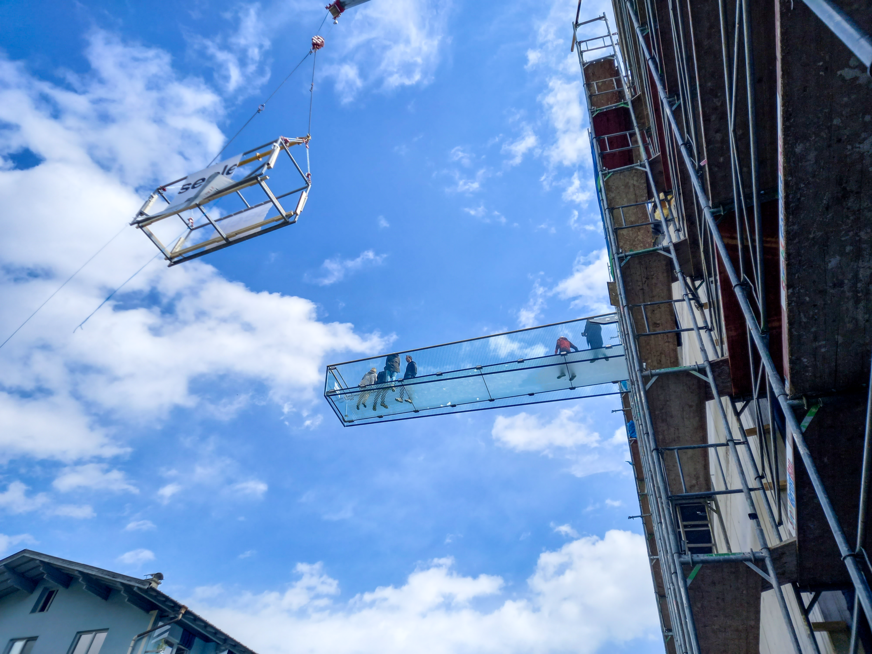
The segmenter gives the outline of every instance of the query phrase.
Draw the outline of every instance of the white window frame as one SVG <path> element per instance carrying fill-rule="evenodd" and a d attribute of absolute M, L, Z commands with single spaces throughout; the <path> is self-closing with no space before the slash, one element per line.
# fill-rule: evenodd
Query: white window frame
<path fill-rule="evenodd" d="M 5 649 L 6 654 L 10 654 L 17 643 L 24 643 L 22 649 L 26 646 L 27 642 L 34 642 L 38 639 L 35 635 L 34 637 L 12 638 Z"/>
<path fill-rule="evenodd" d="M 94 630 L 90 630 L 78 632 L 74 638 L 69 650 L 68 649 L 68 654 L 73 654 L 76 650 L 80 642 L 82 637 L 90 635 L 95 636 L 99 634 L 108 634 L 108 629 L 98 629 Z M 88 649 L 84 654 L 99 654 L 105 641 L 105 636 L 100 644 L 100 648 L 94 652 L 90 651 L 93 646 L 93 637 Z"/>
<path fill-rule="evenodd" d="M 48 611 L 58 593 L 57 589 L 45 587 L 40 593 L 36 602 L 31 611 L 32 614 L 37 613 L 44 613 Z M 49 595 L 51 596 L 45 609 L 39 610 L 40 606 L 44 603 Z"/>

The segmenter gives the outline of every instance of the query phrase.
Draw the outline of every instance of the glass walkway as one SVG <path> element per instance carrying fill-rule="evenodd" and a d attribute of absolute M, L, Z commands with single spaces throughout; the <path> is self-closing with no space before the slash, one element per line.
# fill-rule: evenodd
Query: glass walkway
<path fill-rule="evenodd" d="M 547 402 L 619 393 L 616 384 L 628 377 L 623 348 L 619 341 L 616 314 L 597 316 L 337 364 L 327 366 L 325 396 L 336 414 L 346 426 Z"/>

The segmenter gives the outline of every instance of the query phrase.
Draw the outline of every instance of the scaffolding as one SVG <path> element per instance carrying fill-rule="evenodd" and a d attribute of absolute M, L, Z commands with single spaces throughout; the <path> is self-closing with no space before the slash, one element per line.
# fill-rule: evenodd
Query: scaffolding
<path fill-rule="evenodd" d="M 771 590 L 789 647 L 779 651 L 822 653 L 823 641 L 814 635 L 811 614 L 823 591 L 782 582 L 786 556 L 797 537 L 796 495 L 799 460 L 836 544 L 855 596 L 850 651 L 857 651 L 860 606 L 872 617 L 872 597 L 866 575 L 870 567 L 863 549 L 870 410 L 867 402 L 857 546 L 850 545 L 804 435 L 825 399 L 790 396 L 770 348 L 773 301 L 765 272 L 768 262 L 766 209 L 784 194 L 772 194 L 758 166 L 760 138 L 755 122 L 754 28 L 747 0 L 737 0 L 733 8 L 721 0 L 719 19 L 730 158 L 727 173 L 733 200 L 713 208 L 705 186 L 711 187 L 712 165 L 706 161 L 703 114 L 696 77 L 697 53 L 692 34 L 685 33 L 684 8 L 669 1 L 670 16 L 657 15 L 653 0 L 614 0 L 617 32 L 612 32 L 606 15 L 573 24 L 573 47 L 579 59 L 587 102 L 596 182 L 613 276 L 609 292 L 617 311 L 630 381 L 622 403 L 636 435 L 630 439 L 640 503 L 666 650 L 684 654 L 759 651 L 760 592 Z M 728 576 L 743 593 L 731 608 L 747 629 L 732 641 L 724 635 L 731 624 L 720 606 L 694 580 L 705 574 Z M 738 392 L 730 371 L 741 343 L 751 384 Z M 675 407 L 691 395 L 705 407 L 703 424 L 694 424 Z M 674 56 L 668 93 L 664 84 L 664 50 L 671 43 Z M 742 318 L 741 330 L 728 332 L 725 317 L 731 313 Z M 742 542 L 730 541 L 743 523 L 751 534 Z M 743 119 L 742 144 L 735 125 Z"/>

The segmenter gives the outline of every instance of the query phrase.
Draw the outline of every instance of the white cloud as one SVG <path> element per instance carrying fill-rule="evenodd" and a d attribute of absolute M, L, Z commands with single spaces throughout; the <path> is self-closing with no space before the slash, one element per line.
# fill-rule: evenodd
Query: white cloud
<path fill-rule="evenodd" d="M 456 146 L 449 152 L 449 157 L 451 161 L 458 162 L 465 167 L 470 167 L 474 161 L 474 156 L 462 146 Z"/>
<path fill-rule="evenodd" d="M 446 188 L 446 191 L 450 193 L 461 193 L 470 195 L 481 190 L 483 182 L 491 173 L 485 168 L 481 168 L 471 177 L 463 174 L 458 170 L 448 170 L 443 172 L 454 180 L 454 185 Z"/>
<path fill-rule="evenodd" d="M 609 279 L 607 250 L 604 248 L 586 255 L 579 255 L 574 264 L 572 274 L 559 282 L 555 287 L 553 293 L 562 299 L 571 299 L 571 308 L 582 308 L 590 315 L 598 313 L 606 313 L 613 310 L 608 303 L 607 283 Z"/>
<path fill-rule="evenodd" d="M 135 521 L 132 521 L 125 526 L 125 531 L 147 531 L 156 529 L 156 525 L 149 520 L 139 520 Z"/>
<path fill-rule="evenodd" d="M 213 36 L 206 38 L 195 36 L 191 39 L 199 60 L 214 69 L 216 78 L 226 93 L 234 93 L 238 97 L 248 95 L 254 92 L 270 78 L 269 63 L 264 61 L 265 53 L 270 48 L 269 32 L 260 15 L 260 5 L 256 3 L 237 7 L 235 11 L 224 13 L 223 17 L 238 27 L 234 34 Z"/>
<path fill-rule="evenodd" d="M 69 461 L 97 456 L 111 456 L 125 452 L 127 448 L 111 441 L 108 429 L 95 424 L 95 418 L 89 415 L 86 409 L 69 394 L 70 388 L 56 388 L 56 394 L 48 396 L 41 395 L 30 397 L 0 391 L 0 420 L 3 424 L 0 435 L 0 459 L 7 460 L 20 456 L 28 456 L 43 459 L 49 458 Z M 39 362 L 40 367 L 45 366 L 44 355 L 19 356 L 19 365 L 25 361 Z M 0 377 L 15 376 L 14 361 L 6 364 L 6 375 L 0 370 Z M 0 287 L 0 294 L 14 289 Z"/>
<path fill-rule="evenodd" d="M 287 634 L 294 634 L 295 648 L 314 654 L 351 654 L 367 650 L 391 654 L 423 651 L 434 654 L 465 652 L 516 654 L 535 652 L 572 652 L 580 654 L 608 651 L 637 638 L 656 638 L 658 626 L 644 541 L 640 535 L 615 530 L 607 532 L 603 538 L 589 537 L 572 541 L 555 551 L 543 552 L 525 586 L 507 594 L 504 579 L 491 575 L 465 576 L 454 571 L 452 558 L 435 559 L 413 571 L 402 585 L 380 587 L 340 603 L 339 583 L 326 574 L 321 564 L 297 564 L 298 580 L 284 590 L 253 593 L 222 593 L 212 588 L 200 589 L 187 604 L 262 654 L 277 654 L 287 652 Z M 632 618 L 627 619 L 627 607 L 633 607 Z"/>
<path fill-rule="evenodd" d="M 518 311 L 518 323 L 521 328 L 527 328 L 537 326 L 540 322 L 540 313 L 545 307 L 547 303 L 546 299 L 550 292 L 541 284 L 539 279 L 535 279 L 527 304 Z"/>
<path fill-rule="evenodd" d="M 116 560 L 120 563 L 131 566 L 139 566 L 146 562 L 153 561 L 155 557 L 154 553 L 148 549 L 140 548 L 125 553 L 119 556 Z"/>
<path fill-rule="evenodd" d="M 249 558 L 253 556 L 257 553 L 256 550 L 248 550 L 238 555 L 239 560 L 240 559 L 244 559 Z"/>
<path fill-rule="evenodd" d="M 12 514 L 19 514 L 31 512 L 44 507 L 49 501 L 48 497 L 44 492 L 29 496 L 27 493 L 29 487 L 20 481 L 14 481 L 8 484 L 6 491 L 0 492 L 0 508 Z"/>
<path fill-rule="evenodd" d="M 568 461 L 570 474 L 581 477 L 604 472 L 624 471 L 627 445 L 612 439 L 603 439 L 582 417 L 582 407 L 561 410 L 549 420 L 541 415 L 522 412 L 512 416 L 497 416 L 492 427 L 492 436 L 498 444 L 518 452 L 538 452 L 547 456 L 559 455 Z"/>
<path fill-rule="evenodd" d="M 329 521 L 336 521 L 347 520 L 353 517 L 353 505 L 348 505 L 338 511 L 327 513 L 322 516 L 323 519 Z"/>
<path fill-rule="evenodd" d="M 574 539 L 578 539 L 579 535 L 577 531 L 568 524 L 556 526 L 552 525 L 554 532 L 565 537 Z"/>
<path fill-rule="evenodd" d="M 562 196 L 563 200 L 573 204 L 587 204 L 594 195 L 594 184 L 591 178 L 587 178 L 583 188 L 577 170 L 565 184 L 565 188 Z"/>
<path fill-rule="evenodd" d="M 236 497 L 251 497 L 261 499 L 268 490 L 268 485 L 262 481 L 256 480 L 250 480 L 234 484 L 231 489 Z"/>
<path fill-rule="evenodd" d="M 584 232 L 594 232 L 603 233 L 602 223 L 599 214 L 586 214 L 584 219 L 580 219 L 579 212 L 574 209 L 571 212 L 568 222 L 569 227 L 574 230 Z"/>
<path fill-rule="evenodd" d="M 521 135 L 514 141 L 502 143 L 501 153 L 509 156 L 507 163 L 510 166 L 515 166 L 520 164 L 527 153 L 538 145 L 538 138 L 529 125 L 523 123 Z"/>
<path fill-rule="evenodd" d="M 348 276 L 368 267 L 373 267 L 381 265 L 387 256 L 386 254 L 377 254 L 372 250 L 366 250 L 354 259 L 343 259 L 338 257 L 326 260 L 322 263 L 320 276 L 310 275 L 305 276 L 307 281 L 323 286 L 328 286 L 343 280 Z"/>
<path fill-rule="evenodd" d="M 522 412 L 513 416 L 497 416 L 492 429 L 492 435 L 499 444 L 519 452 L 525 451 L 550 453 L 559 448 L 573 449 L 580 446 L 597 447 L 602 443 L 601 436 L 586 423 L 577 420 L 580 409 L 561 409 L 555 418 L 545 423 L 540 416 Z"/>
<path fill-rule="evenodd" d="M 10 536 L 11 535 L 0 534 L 0 555 L 4 555 L 13 548 L 21 544 L 29 545 L 38 542 L 29 534 L 21 534 Z"/>
<path fill-rule="evenodd" d="M 58 505 L 49 511 L 53 515 L 78 519 L 89 519 L 95 517 L 96 513 L 90 505 L 80 505 L 65 504 L 61 505 Z"/>
<path fill-rule="evenodd" d="M 19 481 L 12 481 L 8 486 L 6 490 L 0 493 L 0 508 L 12 514 L 21 514 L 39 511 L 45 515 L 51 515 L 81 519 L 94 517 L 95 513 L 91 505 L 53 504 L 48 494 L 44 493 L 38 493 L 34 495 L 28 495 L 29 486 Z"/>
<path fill-rule="evenodd" d="M 91 463 L 65 468 L 53 482 L 54 488 L 61 492 L 68 492 L 73 490 L 82 489 L 104 490 L 116 492 L 124 492 L 139 493 L 138 489 L 127 481 L 125 473 L 119 470 L 107 470 L 107 465 L 100 463 Z"/>
<path fill-rule="evenodd" d="M 432 80 L 446 42 L 447 20 L 453 3 L 442 0 L 396 0 L 388 3 L 371 2 L 348 11 L 339 19 L 343 37 L 329 40 L 325 53 L 328 58 L 322 74 L 333 79 L 338 94 L 343 102 L 350 102 L 366 87 L 389 91 L 402 87 L 429 84 Z"/>
<path fill-rule="evenodd" d="M 545 150 L 550 165 L 576 166 L 590 159 L 589 145 L 586 126 L 586 112 L 582 103 L 583 86 L 580 80 L 568 80 L 555 77 L 548 80 L 548 89 L 539 96 L 539 100 L 545 108 L 546 113 L 556 135 L 554 140 Z"/>
<path fill-rule="evenodd" d="M 283 407 L 292 400 L 297 412 L 318 401 L 324 360 L 342 350 L 377 351 L 385 341 L 379 335 L 359 336 L 350 324 L 318 322 L 316 304 L 302 298 L 254 291 L 226 279 L 202 260 L 171 269 L 155 265 L 145 269 L 79 331 L 71 333 L 88 311 L 155 252 L 136 229 L 124 232 L 3 348 L 4 364 L 0 369 L 0 449 L 3 461 L 24 457 L 74 462 L 112 457 L 130 451 L 127 440 L 147 416 L 158 426 L 177 407 L 225 417 L 249 403 L 251 386 L 265 386 L 267 399 Z M 93 31 L 84 56 L 91 68 L 59 85 L 34 78 L 24 66 L 0 57 L 0 194 L 3 198 L 0 285 L 0 334 L 10 334 L 31 311 L 134 214 L 143 201 L 142 191 L 201 167 L 220 147 L 224 139 L 215 122 L 224 114 L 221 99 L 198 78 L 178 75 L 166 51 L 126 44 L 105 32 Z M 218 377 L 231 382 L 241 401 L 206 400 L 193 387 Z M 27 170 L 16 170 L 6 157 L 25 148 L 32 150 L 43 162 Z M 289 329 L 298 336 L 290 342 L 285 336 Z M 58 211 L 58 197 L 64 198 L 63 211 Z"/>
<path fill-rule="evenodd" d="M 587 114 L 577 55 L 569 52 L 567 45 L 567 16 L 574 16 L 577 5 L 576 0 L 552 0 L 549 4 L 541 3 L 543 13 L 534 22 L 536 32 L 535 45 L 527 51 L 527 69 L 538 77 L 545 79 L 545 87 L 538 97 L 552 134 L 543 149 L 546 161 L 551 168 L 587 165 L 590 160 L 590 144 L 586 133 Z M 608 2 L 595 1 L 584 5 L 584 15 L 591 17 L 606 12 L 611 20 L 611 9 Z M 601 35 L 606 31 L 603 23 L 593 23 L 580 29 L 580 37 Z"/>
<path fill-rule="evenodd" d="M 490 212 L 482 203 L 477 207 L 465 208 L 461 209 L 466 213 L 474 217 L 481 222 L 488 224 L 495 223 L 495 224 L 506 225 L 507 221 L 505 217 L 499 212 L 494 210 Z"/>
<path fill-rule="evenodd" d="M 524 344 L 508 335 L 502 335 L 488 339 L 488 346 L 491 351 L 503 358 L 510 357 L 531 358 L 545 356 L 548 352 L 547 347 L 541 343 L 532 345 Z"/>
<path fill-rule="evenodd" d="M 173 482 L 161 487 L 157 492 L 160 501 L 165 504 L 169 502 L 171 498 L 182 490 L 183 490 L 183 486 L 181 484 Z"/>
<path fill-rule="evenodd" d="M 617 508 L 623 506 L 623 501 L 619 500 L 606 499 L 605 502 L 606 505 L 613 508 Z"/>
<path fill-rule="evenodd" d="M 377 219 L 378 227 L 381 229 L 389 228 L 390 227 L 390 223 L 385 219 L 385 217 L 380 215 Z"/>

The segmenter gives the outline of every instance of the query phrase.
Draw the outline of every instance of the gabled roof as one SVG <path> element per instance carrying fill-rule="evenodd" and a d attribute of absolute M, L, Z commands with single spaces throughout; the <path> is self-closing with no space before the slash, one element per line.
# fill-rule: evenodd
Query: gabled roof
<path fill-rule="evenodd" d="M 145 612 L 157 610 L 161 618 L 174 618 L 178 616 L 183 605 L 151 585 L 148 581 L 29 550 L 24 550 L 0 560 L 0 599 L 19 591 L 31 593 L 43 579 L 65 588 L 75 583 L 100 599 L 106 600 L 113 591 L 119 592 L 126 602 Z M 216 642 L 220 648 L 230 649 L 234 654 L 257 654 L 192 611 L 186 610 L 179 624 L 188 631 L 207 642 Z"/>

